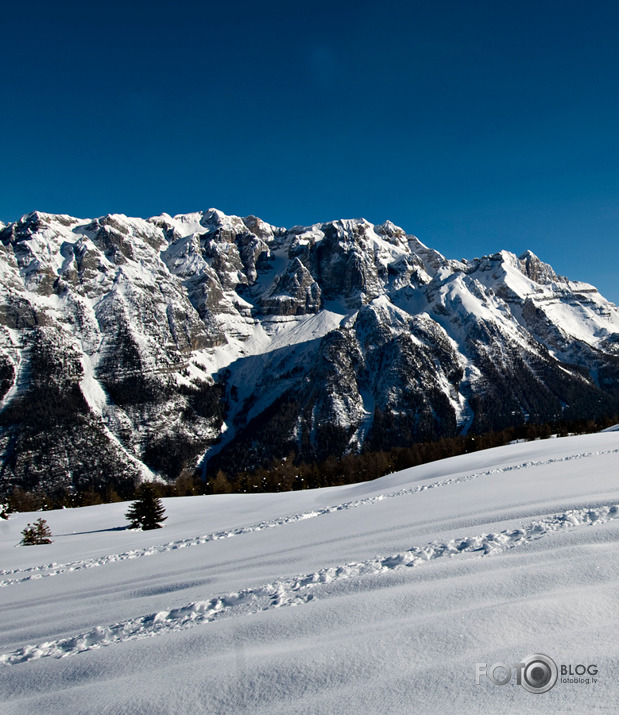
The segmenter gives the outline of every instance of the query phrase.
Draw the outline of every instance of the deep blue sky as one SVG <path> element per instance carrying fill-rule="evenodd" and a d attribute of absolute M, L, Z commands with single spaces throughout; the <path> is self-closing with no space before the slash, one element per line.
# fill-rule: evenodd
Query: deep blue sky
<path fill-rule="evenodd" d="M 4 0 L 1 18 L 0 219 L 8 222 L 33 209 L 91 217 L 114 211 L 144 217 L 165 211 L 172 214 L 214 207 L 239 215 L 256 214 L 271 223 L 287 226 L 360 215 L 375 223 L 389 219 L 451 258 L 472 257 L 506 248 L 519 253 L 529 248 L 563 274 L 596 284 L 607 297 L 619 303 L 619 40 L 619 4 L 604 0 L 469 1 L 347 2 L 143 1 L 109 2 Z"/>

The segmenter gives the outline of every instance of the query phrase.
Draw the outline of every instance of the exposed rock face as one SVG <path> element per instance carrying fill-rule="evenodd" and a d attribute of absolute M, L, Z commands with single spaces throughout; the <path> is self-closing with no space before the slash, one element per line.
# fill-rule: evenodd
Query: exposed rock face
<path fill-rule="evenodd" d="M 469 261 L 450 261 L 389 222 L 377 227 L 364 220 L 345 220 L 286 230 L 269 225 L 254 216 L 240 218 L 211 211 L 143 220 L 117 215 L 85 220 L 36 212 L 0 229 L 0 492 L 41 485 L 48 491 L 128 484 L 156 473 L 170 479 L 204 464 L 234 471 L 292 451 L 307 460 L 364 448 L 380 449 L 467 430 L 481 431 L 523 422 L 611 413 L 619 409 L 619 311 L 591 286 L 562 278 L 529 251 L 519 258 L 505 251 Z"/>

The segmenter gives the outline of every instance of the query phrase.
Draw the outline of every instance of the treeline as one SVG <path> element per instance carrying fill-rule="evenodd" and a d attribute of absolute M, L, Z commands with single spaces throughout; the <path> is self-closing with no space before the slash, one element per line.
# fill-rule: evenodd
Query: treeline
<path fill-rule="evenodd" d="M 275 492 L 343 485 L 372 480 L 403 469 L 454 456 L 508 444 L 516 440 L 528 441 L 572 434 L 594 433 L 618 423 L 619 417 L 615 415 L 597 420 L 579 420 L 540 424 L 524 424 L 486 433 L 442 438 L 384 451 L 369 451 L 337 457 L 332 456 L 319 463 L 296 463 L 294 452 L 282 460 L 275 460 L 257 469 L 229 475 L 220 470 L 214 475 L 208 475 L 206 482 L 202 484 L 205 493 L 244 493 Z"/>
<path fill-rule="evenodd" d="M 445 458 L 508 444 L 516 440 L 528 441 L 566 435 L 593 433 L 619 423 L 619 415 L 600 419 L 540 424 L 525 424 L 487 433 L 452 437 L 418 443 L 385 451 L 370 451 L 338 457 L 330 457 L 318 463 L 297 462 L 295 453 L 291 453 L 284 459 L 273 460 L 257 469 L 228 474 L 221 470 L 202 479 L 199 473 L 186 470 L 174 481 L 153 484 L 157 497 L 185 496 L 205 494 L 277 492 L 343 485 L 372 480 L 400 470 Z M 32 511 L 83 506 L 131 500 L 135 498 L 135 489 L 124 483 L 121 488 L 108 485 L 99 489 L 93 487 L 81 492 L 65 491 L 49 495 L 42 490 L 26 491 L 16 487 L 8 497 L 9 511 Z"/>

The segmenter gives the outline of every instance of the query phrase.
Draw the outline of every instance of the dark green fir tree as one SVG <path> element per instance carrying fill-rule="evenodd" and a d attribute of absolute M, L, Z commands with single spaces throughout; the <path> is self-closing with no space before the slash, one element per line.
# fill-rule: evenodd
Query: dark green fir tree
<path fill-rule="evenodd" d="M 137 499 L 131 505 L 125 515 L 130 522 L 130 528 L 136 529 L 147 530 L 161 528 L 163 522 L 168 517 L 164 517 L 165 510 L 161 500 L 157 497 L 152 484 L 145 483 L 140 486 L 136 493 Z"/>
<path fill-rule="evenodd" d="M 52 532 L 44 519 L 40 518 L 33 524 L 28 524 L 26 528 L 22 531 L 22 545 L 32 545 L 51 544 L 52 542 L 51 538 Z"/>

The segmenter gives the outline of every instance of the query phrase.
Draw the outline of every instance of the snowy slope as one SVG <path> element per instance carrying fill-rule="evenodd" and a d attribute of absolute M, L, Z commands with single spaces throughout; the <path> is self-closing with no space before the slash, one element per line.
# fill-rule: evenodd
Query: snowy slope
<path fill-rule="evenodd" d="M 165 500 L 168 518 L 164 529 L 145 533 L 123 530 L 126 503 L 44 513 L 55 537 L 52 546 L 16 547 L 22 528 L 37 515 L 19 514 L 0 524 L 0 675 L 4 713 L 138 713 L 579 712 L 614 711 L 619 693 L 619 644 L 616 637 L 619 606 L 619 432 L 517 444 L 425 465 L 367 483 L 329 489 L 269 495 L 219 495 Z M 515 664 L 530 653 L 544 653 L 562 665 L 597 665 L 596 683 L 559 683 L 544 695 L 531 694 L 513 681 L 500 688 L 485 678 L 475 684 L 476 662 Z"/>

